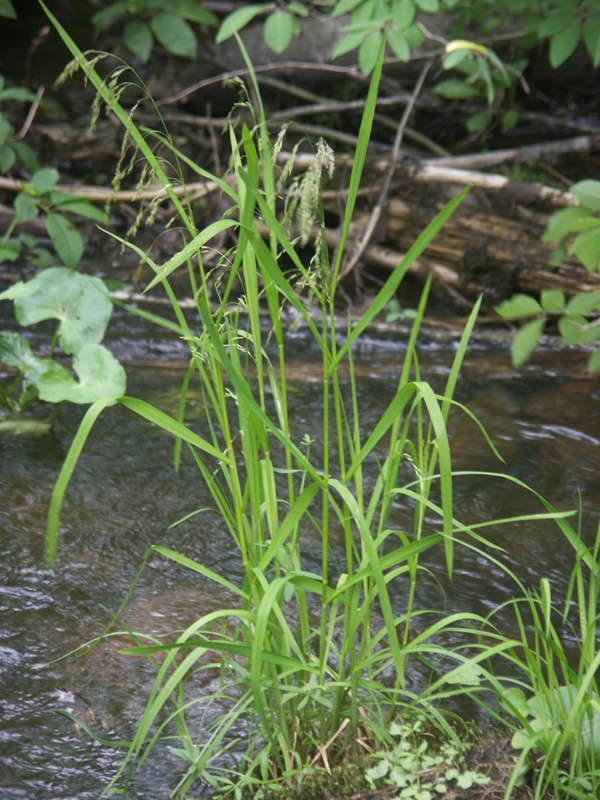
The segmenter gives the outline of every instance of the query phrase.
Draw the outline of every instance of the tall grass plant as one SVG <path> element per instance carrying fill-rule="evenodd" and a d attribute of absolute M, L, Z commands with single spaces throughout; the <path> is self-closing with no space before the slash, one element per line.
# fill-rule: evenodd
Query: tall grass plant
<path fill-rule="evenodd" d="M 113 75 L 104 80 L 96 71 L 96 58 L 87 59 L 47 9 L 47 13 L 106 107 L 120 119 L 130 141 L 147 166 L 145 176 L 160 182 L 179 215 L 186 243 L 162 266 L 138 250 L 155 274 L 146 291 L 160 288 L 171 301 L 175 322 L 130 309 L 170 329 L 189 344 L 189 359 L 176 419 L 138 397 L 108 397 L 91 405 L 75 437 L 52 496 L 46 555 L 50 565 L 57 556 L 60 507 L 71 475 L 94 422 L 106 407 L 117 402 L 176 437 L 175 465 L 178 469 L 186 447 L 239 554 L 241 581 L 216 573 L 204 564 L 157 544 L 145 558 L 161 556 L 231 592 L 238 602 L 200 617 L 172 643 L 141 643 L 127 652 L 151 659 L 157 676 L 122 767 L 107 792 L 127 783 L 164 738 L 186 766 L 174 794 L 184 798 L 201 779 L 216 789 L 257 796 L 267 787 L 294 781 L 315 764 L 328 769 L 336 759 L 393 746 L 394 721 L 400 716 L 425 712 L 435 727 L 456 736 L 437 703 L 473 682 L 465 676 L 491 655 L 483 651 L 474 659 L 441 642 L 457 630 L 475 643 L 483 620 L 473 614 L 444 615 L 416 607 L 416 587 L 424 553 L 437 547 L 451 577 L 457 538 L 481 541 L 476 529 L 458 521 L 453 510 L 453 473 L 446 425 L 451 411 L 469 414 L 453 397 L 478 307 L 474 308 L 455 354 L 444 391 L 439 395 L 421 376 L 416 346 L 430 284 L 426 284 L 412 326 L 393 398 L 374 426 L 365 430 L 352 353 L 358 338 L 394 296 L 409 266 L 418 258 L 462 200 L 463 191 L 444 208 L 417 239 L 362 316 L 340 329 L 336 312 L 338 283 L 371 132 L 384 49 L 380 48 L 359 132 L 337 256 L 332 261 L 326 249 L 318 172 L 311 175 L 309 210 L 317 221 L 314 262 L 306 266 L 278 213 L 276 153 L 260 101 L 251 126 L 229 127 L 232 181 L 211 175 L 178 152 L 166 133 L 141 129 L 119 102 L 120 89 Z M 291 310 L 304 325 L 319 353 L 322 369 L 321 416 L 298 436 L 290 418 L 284 310 Z M 153 142 L 171 151 L 171 160 L 217 183 L 232 205 L 229 214 L 200 231 L 153 150 Z M 407 662 L 445 661 L 457 665 L 420 697 L 407 690 Z M 222 255 L 216 301 L 203 257 L 215 237 L 229 229 L 237 234 L 235 249 Z M 184 315 L 170 281 L 175 271 L 187 273 L 199 320 L 192 325 Z M 204 435 L 186 426 L 186 403 L 192 386 L 202 391 L 206 412 Z M 197 675 L 214 675 L 220 687 L 211 695 L 197 696 L 190 688 Z M 400 498 L 412 506 L 412 525 L 396 524 L 394 506 Z M 307 568 L 306 538 L 319 541 L 319 569 Z M 256 98 L 260 98 L 251 63 L 246 56 Z M 407 603 L 398 608 L 399 588 L 406 589 Z M 540 516 L 562 518 L 548 506 Z M 340 377 L 342 363 L 350 376 L 346 383 Z M 500 642 L 495 651 L 502 652 L 513 644 Z"/>

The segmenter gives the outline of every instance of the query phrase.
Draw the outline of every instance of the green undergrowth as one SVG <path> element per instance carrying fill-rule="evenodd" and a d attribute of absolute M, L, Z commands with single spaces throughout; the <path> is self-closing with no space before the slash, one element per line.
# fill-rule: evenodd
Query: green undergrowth
<path fill-rule="evenodd" d="M 444 225 L 466 193 L 461 191 L 419 236 L 360 318 L 340 324 L 337 316 L 339 283 L 374 116 L 384 50 L 382 42 L 369 89 L 348 189 L 340 246 L 332 256 L 326 246 L 320 188 L 322 171 L 330 169 L 330 151 L 322 141 L 315 148 L 315 165 L 295 187 L 303 199 L 292 212 L 301 230 L 294 238 L 292 220 L 281 211 L 280 190 L 290 178 L 291 164 L 279 171 L 276 158 L 282 139 L 271 142 L 251 62 L 247 61 L 258 106 L 245 108 L 248 125 L 227 128 L 232 153 L 229 180 L 209 174 L 178 151 L 165 130 L 141 129 L 120 103 L 124 71 L 104 79 L 96 72 L 97 56 L 84 56 L 56 20 L 49 15 L 100 99 L 124 126 L 131 164 L 145 163 L 142 182 L 160 181 L 178 216 L 183 246 L 162 265 L 128 242 L 154 274 L 145 291 L 160 291 L 170 299 L 175 321 L 131 309 L 173 332 L 189 345 L 189 361 L 175 418 L 136 396 L 108 396 L 90 406 L 74 439 L 54 491 L 49 514 L 47 560 L 50 567 L 58 556 L 60 507 L 72 473 L 97 417 L 115 402 L 175 437 L 175 469 L 196 469 L 238 554 L 229 574 L 218 574 L 208 565 L 158 543 L 151 548 L 110 628 L 114 627 L 150 560 L 165 559 L 235 598 L 164 641 L 138 634 L 126 654 L 148 660 L 157 673 L 132 741 L 127 744 L 121 768 L 105 791 L 124 795 L 147 760 L 160 760 L 165 747 L 181 761 L 181 772 L 171 797 L 192 798 L 207 792 L 243 797 L 264 797 L 307 780 L 314 766 L 324 771 L 376 755 L 363 775 L 372 788 L 391 780 L 399 796 L 427 800 L 444 785 L 484 781 L 486 776 L 461 767 L 461 738 L 447 709 L 460 695 L 469 695 L 504 719 L 499 704 L 507 685 L 494 666 L 522 651 L 523 641 L 502 636 L 491 621 L 472 613 L 446 613 L 419 606 L 417 590 L 426 555 L 436 554 L 439 570 L 452 577 L 456 547 L 467 547 L 501 565 L 501 550 L 485 534 L 491 520 L 461 520 L 454 507 L 454 483 L 463 476 L 453 471 L 447 426 L 450 415 L 479 424 L 453 397 L 479 306 L 475 306 L 456 349 L 443 390 L 438 393 L 422 375 L 416 346 L 431 284 L 428 280 L 415 313 L 390 403 L 375 422 L 367 425 L 353 360 L 353 346 L 374 318 L 388 307 L 408 269 Z M 288 403 L 286 318 L 303 322 L 321 358 L 321 413 L 299 430 Z M 217 181 L 231 211 L 200 230 L 187 203 L 174 190 L 182 164 L 197 177 Z M 514 477 L 497 475 L 538 500 L 538 514 L 493 521 L 494 526 L 542 520 L 559 527 L 573 546 L 581 569 L 593 569 L 594 558 L 561 513 Z M 170 278 L 185 274 L 198 312 L 193 323 L 183 313 Z M 186 407 L 191 389 L 201 393 L 205 417 L 199 430 L 186 423 Z M 204 265 L 222 233 L 235 233 L 235 245 L 221 254 L 216 273 Z M 306 266 L 297 248 L 309 236 L 315 256 Z M 423 675 L 423 687 L 412 690 L 408 672 Z M 435 731 L 436 750 L 415 732 Z M 535 692 L 527 672 L 520 683 Z M 437 769 L 433 786 L 424 773 Z M 198 681 L 212 690 L 195 691 Z"/>

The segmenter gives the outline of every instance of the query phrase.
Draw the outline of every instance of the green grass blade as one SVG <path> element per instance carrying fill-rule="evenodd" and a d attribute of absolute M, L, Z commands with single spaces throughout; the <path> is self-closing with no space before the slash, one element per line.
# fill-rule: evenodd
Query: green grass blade
<path fill-rule="evenodd" d="M 466 187 L 453 198 L 434 218 L 411 246 L 404 257 L 388 279 L 365 313 L 354 327 L 351 334 L 339 350 L 336 356 L 329 365 L 328 374 L 331 374 L 338 364 L 355 342 L 377 315 L 383 311 L 385 307 L 393 297 L 408 269 L 423 252 L 443 227 L 469 191 L 469 187 Z"/>
<path fill-rule="evenodd" d="M 115 399 L 105 399 L 97 401 L 90 406 L 83 417 L 66 457 L 58 478 L 53 489 L 47 520 L 47 529 L 45 551 L 45 561 L 48 568 L 52 567 L 55 563 L 58 544 L 58 539 L 60 520 L 60 513 L 66 490 L 83 448 L 92 429 L 97 419 L 104 409 L 115 403 Z"/>

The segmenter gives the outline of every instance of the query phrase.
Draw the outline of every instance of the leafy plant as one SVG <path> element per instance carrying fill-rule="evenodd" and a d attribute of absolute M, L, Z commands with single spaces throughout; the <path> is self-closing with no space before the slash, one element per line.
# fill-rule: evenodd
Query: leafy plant
<path fill-rule="evenodd" d="M 56 189 L 59 179 L 59 171 L 50 167 L 41 167 L 32 148 L 17 135 L 7 112 L 0 107 L 0 174 L 9 174 L 16 166 L 30 174 L 30 179 L 20 181 L 20 187 L 13 202 L 14 214 L 0 241 L 0 264 L 9 261 L 15 261 L 26 253 L 29 261 L 40 266 L 48 266 L 52 261 L 52 254 L 41 246 L 38 237 L 24 233 L 13 235 L 17 227 L 40 216 L 44 218 L 48 234 L 56 252 L 64 265 L 72 269 L 78 265 L 83 254 L 84 244 L 82 236 L 72 223 L 69 216 L 74 215 L 106 223 L 106 214 L 97 208 L 87 199 Z M 14 102 L 32 102 L 36 99 L 30 91 L 22 87 L 7 87 L 4 77 L 0 75 L 0 104 Z"/>
<path fill-rule="evenodd" d="M 292 0 L 283 8 L 273 3 L 248 4 L 233 11 L 225 18 L 219 28 L 216 38 L 217 45 L 237 34 L 254 19 L 259 16 L 264 16 L 264 37 L 265 41 L 272 51 L 279 54 L 286 50 L 293 38 L 300 30 L 300 19 L 308 16 L 309 10 L 306 3 L 296 0 Z"/>
<path fill-rule="evenodd" d="M 573 53 L 582 38 L 586 48 L 593 62 L 594 67 L 600 66 L 600 13 L 596 0 L 572 0 L 567 3 L 557 0 L 553 0 L 545 10 L 543 15 L 529 19 L 529 27 L 535 32 L 539 39 L 549 39 L 549 58 L 551 66 L 555 68 L 564 63 Z"/>
<path fill-rule="evenodd" d="M 518 367 L 529 358 L 539 341 L 547 321 L 552 318 L 557 318 L 559 331 L 565 344 L 578 345 L 595 345 L 600 339 L 600 291 L 586 291 L 578 293 L 569 299 L 560 290 L 546 290 L 541 293 L 540 302 L 530 296 L 519 294 L 500 304 L 495 310 L 505 319 L 514 320 L 533 318 L 520 329 L 513 339 L 512 350 L 513 363 Z M 542 238 L 546 241 L 558 243 L 552 255 L 551 264 L 556 265 L 568 255 L 575 255 L 590 272 L 600 272 L 600 182 L 589 179 L 574 184 L 570 189 L 578 202 L 576 206 L 560 210 L 552 215 Z M 596 348 L 590 357 L 587 367 L 592 371 L 600 369 L 600 348 Z"/>
<path fill-rule="evenodd" d="M 451 70 L 464 76 L 462 78 L 455 75 L 438 83 L 435 88 L 436 93 L 448 99 L 472 100 L 483 96 L 486 100 L 489 109 L 502 100 L 505 93 L 513 84 L 518 70 L 514 65 L 509 67 L 501 60 L 491 48 L 466 40 L 453 40 L 446 45 L 443 66 L 445 70 Z M 483 110 L 470 115 L 465 124 L 470 133 L 482 131 L 492 123 L 492 116 L 489 110 Z M 510 127 L 516 120 L 513 115 L 510 120 L 506 114 L 503 120 L 504 127 Z M 525 66 L 523 61 L 518 67 Z"/>
<path fill-rule="evenodd" d="M 600 272 L 600 181 L 589 179 L 574 184 L 570 190 L 577 201 L 577 206 L 559 210 L 551 216 L 542 241 L 559 242 L 552 256 L 552 264 L 559 264 L 567 254 L 576 256 L 589 272 Z"/>
<path fill-rule="evenodd" d="M 517 294 L 494 308 L 504 318 L 510 320 L 532 319 L 525 323 L 514 336 L 511 348 L 513 364 L 519 366 L 526 362 L 538 344 L 549 319 L 558 319 L 558 327 L 564 343 L 576 345 L 594 344 L 600 340 L 600 326 L 598 316 L 600 312 L 600 292 L 594 291 L 580 293 L 567 300 L 561 290 L 543 290 L 539 302 L 529 295 Z M 593 370 L 600 369 L 600 352 L 597 348 L 588 360 L 588 369 Z"/>
<path fill-rule="evenodd" d="M 9 388 L 1 391 L 0 398 L 5 409 L 15 410 L 34 399 L 55 403 L 65 401 L 86 404 L 102 398 L 120 396 L 125 390 L 126 380 L 123 368 L 107 349 L 100 345 L 112 312 L 112 303 L 101 279 L 71 271 L 65 268 L 54 268 L 41 271 L 34 279 L 16 284 L 0 294 L 0 300 L 13 300 L 17 320 L 23 327 L 53 318 L 58 322 L 48 357 L 39 357 L 32 352 L 29 342 L 21 334 L 0 332 L 0 362 L 17 370 L 17 376 L 13 379 Z M 56 343 L 64 353 L 73 356 L 73 368 L 79 379 L 75 380 L 67 369 L 54 359 Z"/>
<path fill-rule="evenodd" d="M 575 548 L 576 560 L 564 609 L 554 608 L 549 580 L 542 579 L 539 592 L 524 591 L 524 601 L 512 601 L 522 643 L 505 651 L 504 655 L 519 672 L 515 684 L 502 694 L 504 710 L 518 721 L 512 742 L 514 748 L 522 751 L 519 768 L 512 777 L 515 783 L 528 769 L 534 772 L 536 798 L 544 797 L 551 787 L 558 797 L 586 798 L 597 796 L 600 786 L 600 690 L 597 680 L 600 658 L 597 648 L 600 584 L 600 527 L 593 547 L 589 549 L 584 546 L 578 534 L 563 520 L 568 538 Z M 571 655 L 573 648 L 564 642 L 570 636 L 576 644 L 577 659 Z M 569 630 L 566 637 L 562 631 L 566 626 Z"/>
<path fill-rule="evenodd" d="M 455 786 L 459 789 L 467 790 L 475 785 L 484 786 L 490 782 L 490 778 L 466 767 L 464 754 L 465 746 L 458 742 L 446 742 L 436 745 L 423 731 L 427 721 L 423 716 L 419 716 L 414 721 L 406 720 L 391 723 L 389 731 L 394 740 L 394 746 L 372 756 L 376 763 L 366 771 L 367 779 L 374 788 L 384 785 L 394 786 L 400 791 L 397 797 L 409 800 L 428 800 L 452 790 Z"/>
<path fill-rule="evenodd" d="M 197 55 L 198 41 L 192 23 L 216 27 L 217 21 L 215 15 L 196 0 L 118 0 L 95 14 L 92 21 L 97 31 L 105 30 L 117 24 L 125 23 L 122 32 L 122 40 L 124 45 L 145 64 L 148 60 L 156 42 L 173 55 L 194 59 Z"/>

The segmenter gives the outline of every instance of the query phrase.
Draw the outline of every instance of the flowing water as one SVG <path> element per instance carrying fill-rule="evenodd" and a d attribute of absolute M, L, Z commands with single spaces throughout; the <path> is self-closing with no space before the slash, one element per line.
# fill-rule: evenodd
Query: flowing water
<path fill-rule="evenodd" d="M 71 710 L 99 736 L 113 743 L 131 737 L 153 675 L 146 665 L 117 652 L 131 641 L 124 636 L 108 640 L 81 657 L 56 660 L 100 634 L 119 606 L 148 548 L 155 543 L 170 546 L 235 580 L 237 559 L 216 514 L 204 512 L 171 529 L 170 524 L 209 502 L 191 458 L 176 476 L 171 467 L 173 439 L 117 406 L 101 417 L 87 444 L 67 495 L 63 512 L 58 566 L 52 572 L 43 568 L 44 531 L 50 493 L 82 410 L 73 407 L 63 410 L 51 427 L 34 435 L 0 433 L 0 797 L 4 800 L 85 800 L 96 797 L 117 768 L 123 753 L 117 747 L 97 743 L 58 710 Z M 507 463 L 505 468 L 494 457 L 475 425 L 459 412 L 450 426 L 456 469 L 506 471 L 533 486 L 560 509 L 577 508 L 581 491 L 583 536 L 591 542 L 597 524 L 600 477 L 600 380 L 585 374 L 582 357 L 572 352 L 537 354 L 532 364 L 517 372 L 510 368 L 507 345 L 485 341 L 473 344 L 463 371 L 458 396 L 481 419 Z M 200 615 L 229 601 L 205 580 L 153 558 L 123 614 L 121 627 L 149 635 L 184 628 Z M 117 317 L 107 344 L 128 363 L 128 394 L 145 398 L 174 414 L 185 353 L 166 333 L 162 339 Z M 549 577 L 558 594 L 564 592 L 574 558 L 553 522 L 541 522 L 495 528 L 488 534 L 505 549 L 504 560 L 527 586 L 535 587 L 542 576 Z M 458 551 L 454 581 L 448 582 L 440 565 L 435 582 L 421 584 L 420 600 L 431 607 L 487 613 L 509 598 L 514 588 L 504 573 L 479 557 Z M 366 427 L 391 399 L 403 356 L 402 337 L 392 337 L 368 343 L 357 354 L 357 368 Z M 481 478 L 456 480 L 457 514 L 469 521 L 542 511 L 534 497 L 510 483 Z M 318 365 L 300 337 L 293 365 L 293 425 L 299 436 L 312 432 L 319 414 Z M 136 780 L 130 796 L 147 800 L 165 800 L 177 774 L 178 762 L 163 751 Z M 442 345 L 432 337 L 421 350 L 422 377 L 442 388 L 455 347 L 449 337 Z M 190 407 L 192 423 L 202 430 L 202 407 L 199 400 Z M 398 505 L 398 520 L 408 512 Z"/>

